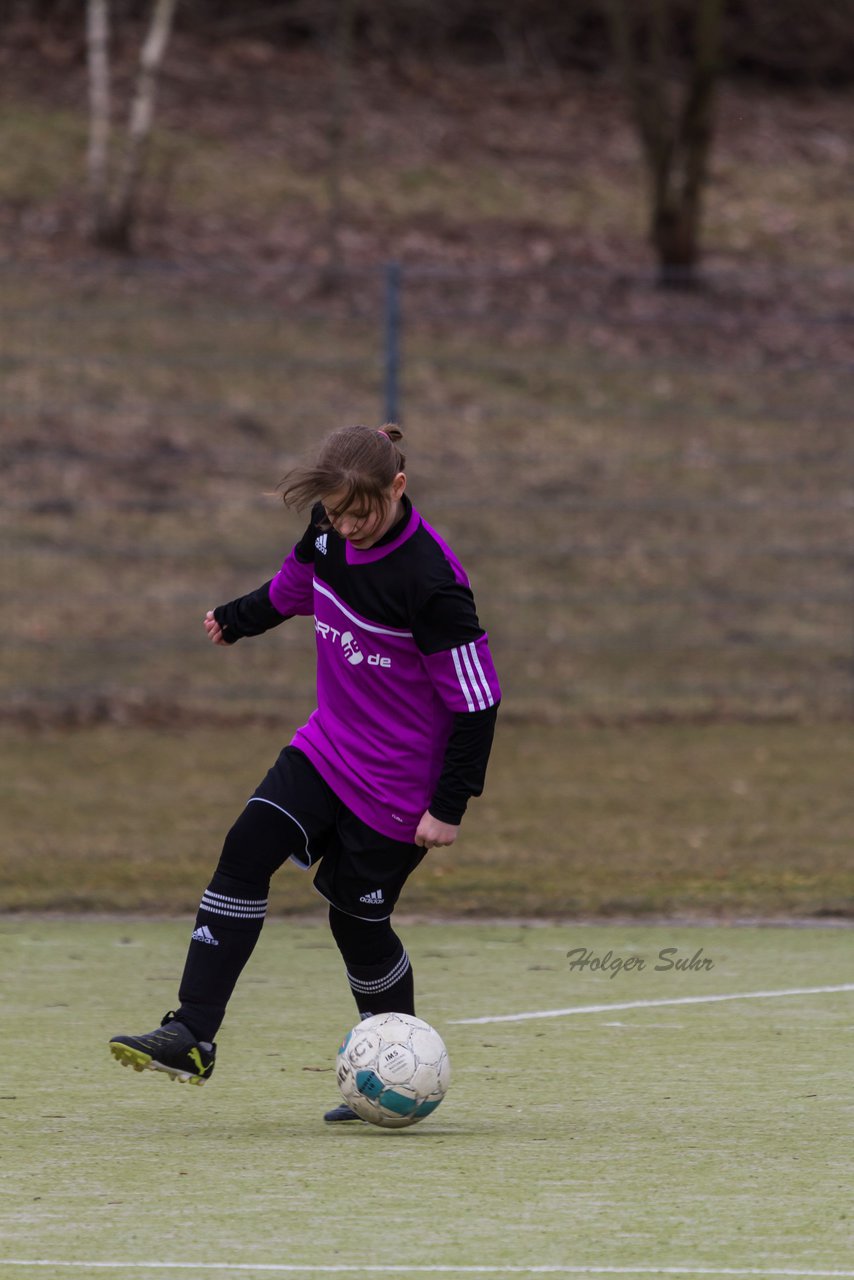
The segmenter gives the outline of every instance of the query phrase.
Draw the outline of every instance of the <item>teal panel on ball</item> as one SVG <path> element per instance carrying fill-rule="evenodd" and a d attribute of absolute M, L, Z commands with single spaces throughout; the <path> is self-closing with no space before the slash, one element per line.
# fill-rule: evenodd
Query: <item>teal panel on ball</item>
<path fill-rule="evenodd" d="M 383 1091 L 383 1083 L 373 1070 L 357 1070 L 355 1078 L 357 1090 L 364 1096 L 374 1101 Z"/>
<path fill-rule="evenodd" d="M 380 1104 L 388 1110 L 402 1116 L 406 1116 L 412 1113 L 416 1106 L 416 1100 L 398 1093 L 392 1089 L 387 1088 L 382 1093 L 379 1099 Z"/>
<path fill-rule="evenodd" d="M 442 1099 L 431 1101 L 426 1101 L 420 1104 L 415 1111 L 415 1115 L 420 1118 L 430 1114 L 433 1111 L 439 1106 Z"/>
<path fill-rule="evenodd" d="M 353 1034 L 351 1029 L 347 1034 L 341 1044 L 338 1050 L 338 1055 L 342 1054 L 345 1050 Z"/>

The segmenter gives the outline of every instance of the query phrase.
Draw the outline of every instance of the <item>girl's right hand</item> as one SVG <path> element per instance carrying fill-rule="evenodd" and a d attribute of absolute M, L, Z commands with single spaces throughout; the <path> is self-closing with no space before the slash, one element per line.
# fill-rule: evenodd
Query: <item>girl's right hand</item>
<path fill-rule="evenodd" d="M 205 616 L 204 621 L 204 626 L 208 636 L 212 643 L 219 645 L 226 645 L 220 624 L 216 620 L 212 611 L 208 611 Z"/>

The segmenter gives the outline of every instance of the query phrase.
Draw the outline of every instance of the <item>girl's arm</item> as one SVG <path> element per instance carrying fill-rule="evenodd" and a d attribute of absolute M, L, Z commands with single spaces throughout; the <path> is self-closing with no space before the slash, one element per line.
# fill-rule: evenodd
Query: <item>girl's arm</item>
<path fill-rule="evenodd" d="M 453 723 L 445 751 L 441 773 L 429 805 L 416 834 L 416 842 L 427 847 L 452 843 L 448 836 L 460 824 L 469 799 L 482 793 L 493 739 L 501 690 L 485 633 L 479 624 L 470 588 L 456 582 L 435 592 L 419 612 L 414 631 L 426 669 L 444 704 L 453 714 Z"/>
<path fill-rule="evenodd" d="M 497 715 L 497 704 L 483 711 L 455 713 L 454 724 L 446 749 L 442 771 L 429 807 L 422 816 L 414 838 L 414 843 L 423 848 L 446 847 L 454 842 L 469 799 L 482 793 Z"/>
<path fill-rule="evenodd" d="M 313 575 L 314 547 L 317 530 L 313 520 L 301 539 L 292 550 L 275 577 L 250 593 L 208 612 L 203 623 L 210 638 L 214 644 L 232 644 L 241 638 L 259 635 L 273 628 L 294 615 L 311 615 L 314 611 L 312 579 Z"/>
<path fill-rule="evenodd" d="M 214 644 L 232 644 L 241 638 L 259 635 L 280 624 L 293 614 L 280 612 L 271 602 L 270 589 L 273 579 L 254 591 L 227 604 L 218 606 L 206 615 L 205 626 L 209 636 Z"/>

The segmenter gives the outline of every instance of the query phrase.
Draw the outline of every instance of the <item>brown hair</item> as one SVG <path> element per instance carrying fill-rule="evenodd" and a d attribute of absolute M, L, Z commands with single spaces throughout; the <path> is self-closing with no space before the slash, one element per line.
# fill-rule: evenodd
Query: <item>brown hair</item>
<path fill-rule="evenodd" d="M 280 484 L 284 503 L 299 510 L 327 495 L 340 490 L 344 494 L 337 510 L 343 512 L 353 507 L 369 510 L 384 506 L 388 500 L 387 492 L 397 474 L 405 469 L 405 457 L 398 446 L 403 434 L 395 424 L 385 424 L 380 430 L 360 425 L 348 426 L 334 431 L 325 438 L 314 462 L 295 467 L 286 474 Z"/>

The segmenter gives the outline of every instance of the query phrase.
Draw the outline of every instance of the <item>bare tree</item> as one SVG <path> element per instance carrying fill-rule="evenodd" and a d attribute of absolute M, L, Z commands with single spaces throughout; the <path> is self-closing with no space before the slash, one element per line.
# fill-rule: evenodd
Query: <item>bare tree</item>
<path fill-rule="evenodd" d="M 109 0 L 87 0 L 87 32 L 89 103 L 89 134 L 87 158 L 87 168 L 89 187 L 90 215 L 94 238 L 100 240 L 108 221 L 109 191 L 109 151 L 111 116 L 111 105 L 109 63 Z"/>
<path fill-rule="evenodd" d="M 698 282 L 702 206 L 713 134 L 715 90 L 720 68 L 721 29 L 724 0 L 693 0 L 691 6 L 690 43 L 683 83 L 674 85 L 673 37 L 676 25 L 672 0 L 605 0 L 614 46 L 630 99 L 650 179 L 650 238 L 657 255 L 660 284 L 675 287 L 694 287 Z"/>
<path fill-rule="evenodd" d="M 87 0 L 87 31 L 90 125 L 87 157 L 92 239 L 100 246 L 126 252 L 131 250 L 136 217 L 138 196 L 153 119 L 157 80 L 171 31 L 177 0 L 153 0 L 149 27 L 142 47 L 123 148 L 113 180 L 111 160 L 112 117 L 110 79 L 110 0 Z"/>

